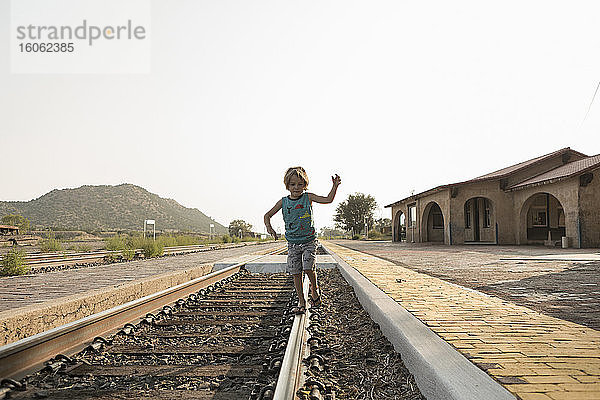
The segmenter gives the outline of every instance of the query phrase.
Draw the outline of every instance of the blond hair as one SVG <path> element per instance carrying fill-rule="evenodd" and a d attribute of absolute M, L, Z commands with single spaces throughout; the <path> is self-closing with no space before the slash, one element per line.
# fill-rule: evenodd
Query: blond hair
<path fill-rule="evenodd" d="M 298 177 L 303 180 L 305 184 L 304 187 L 306 189 L 309 183 L 308 175 L 304 169 L 304 168 L 298 166 L 296 167 L 292 167 L 287 170 L 284 176 L 284 184 L 286 188 L 287 189 L 288 189 L 290 180 L 294 176 Z"/>

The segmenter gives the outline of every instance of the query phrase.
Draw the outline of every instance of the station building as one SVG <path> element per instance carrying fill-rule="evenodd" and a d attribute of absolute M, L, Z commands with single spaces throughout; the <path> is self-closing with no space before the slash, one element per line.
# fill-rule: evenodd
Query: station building
<path fill-rule="evenodd" d="M 448 244 L 461 244 L 474 242 L 506 245 L 517 244 L 546 244 L 559 245 L 565 236 L 569 247 L 600 247 L 600 155 L 588 156 L 567 147 L 559 150 L 467 181 L 439 186 L 387 205 L 392 214 L 393 241 L 424 242 L 436 242 Z"/>

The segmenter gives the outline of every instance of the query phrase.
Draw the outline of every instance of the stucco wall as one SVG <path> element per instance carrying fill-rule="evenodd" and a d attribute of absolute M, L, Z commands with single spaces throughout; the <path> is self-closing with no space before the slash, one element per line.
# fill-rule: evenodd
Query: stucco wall
<path fill-rule="evenodd" d="M 539 193 L 548 193 L 555 197 L 559 201 L 563 208 L 565 216 L 565 234 L 569 238 L 570 246 L 575 247 L 579 247 L 578 227 L 577 229 L 579 215 L 578 204 L 578 191 L 579 177 L 574 178 L 540 186 L 530 187 L 512 192 L 514 196 L 515 216 L 515 223 L 517 240 L 517 244 L 527 244 L 532 242 L 527 240 L 527 217 L 529 209 L 533 200 L 532 196 Z"/>
<path fill-rule="evenodd" d="M 540 241 L 527 240 L 528 213 L 535 194 L 548 193 L 557 199 L 564 211 L 564 230 L 571 247 L 600 247 L 600 168 L 593 171 L 593 180 L 585 187 L 579 187 L 579 176 L 555 182 L 508 192 L 500 190 L 500 180 L 466 184 L 452 190 L 448 189 L 435 192 L 419 198 L 412 198 L 391 208 L 393 218 L 400 209 L 406 216 L 406 237 L 408 242 L 414 241 L 419 242 L 427 241 L 429 205 L 433 202 L 438 204 L 442 212 L 444 221 L 443 240 L 445 244 L 461 244 L 474 238 L 472 229 L 465 229 L 465 201 L 475 197 L 486 197 L 491 203 L 490 228 L 483 228 L 483 204 L 480 202 L 479 213 L 481 232 L 480 241 L 496 242 L 496 226 L 499 244 L 517 244 L 540 243 Z M 551 229 L 559 229 L 557 209 L 558 205 L 553 199 L 548 217 Z M 408 225 L 408 204 L 416 204 L 417 218 L 414 228 Z M 561 159 L 557 158 L 545 164 L 542 169 L 560 165 Z M 438 231 L 433 234 L 443 234 Z"/>
<path fill-rule="evenodd" d="M 579 186 L 580 227 L 582 236 L 581 247 L 600 247 L 600 169 L 592 170 L 593 177 L 592 182 L 583 187 Z"/>
<path fill-rule="evenodd" d="M 467 184 L 460 187 L 455 192 L 455 197 L 450 199 L 451 205 L 452 243 L 459 244 L 469 240 L 473 240 L 473 229 L 465 230 L 465 203 L 470 199 L 476 197 L 484 197 L 491 201 L 491 221 L 489 228 L 483 228 L 483 205 L 480 201 L 480 220 L 481 234 L 480 241 L 496 242 L 496 224 L 498 224 L 498 240 L 499 244 L 515 244 L 513 220 L 513 206 L 511 194 L 501 190 L 498 180 L 483 182 Z M 471 225 L 474 226 L 473 220 Z"/>
<path fill-rule="evenodd" d="M 450 219 L 450 190 L 442 190 L 420 198 L 417 204 L 418 226 L 420 226 L 419 235 L 419 242 L 432 241 L 442 241 L 440 237 L 442 237 L 445 244 L 449 244 L 448 226 Z M 444 230 L 435 230 L 429 229 L 429 231 L 432 237 L 428 238 L 428 229 L 431 222 L 428 218 L 432 203 L 437 203 L 441 210 L 443 218 Z"/>

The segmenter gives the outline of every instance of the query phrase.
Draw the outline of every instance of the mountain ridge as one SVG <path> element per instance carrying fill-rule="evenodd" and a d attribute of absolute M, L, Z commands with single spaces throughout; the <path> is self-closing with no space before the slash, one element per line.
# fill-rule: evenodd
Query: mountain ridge
<path fill-rule="evenodd" d="M 84 185 L 77 188 L 55 189 L 31 201 L 0 201 L 0 216 L 8 214 L 19 214 L 29 219 L 33 228 L 49 228 L 87 230 L 142 230 L 144 219 L 155 219 L 157 230 L 171 230 L 209 233 L 209 225 L 214 223 L 215 233 L 222 234 L 227 233 L 227 228 L 197 209 L 183 206 L 173 199 L 161 197 L 139 186 L 127 183 L 116 185 Z"/>

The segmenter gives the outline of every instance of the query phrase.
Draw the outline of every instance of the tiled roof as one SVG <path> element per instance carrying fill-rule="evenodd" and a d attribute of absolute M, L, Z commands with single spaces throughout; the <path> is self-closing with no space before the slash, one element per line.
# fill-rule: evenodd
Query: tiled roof
<path fill-rule="evenodd" d="M 477 182 L 486 180 L 499 179 L 504 178 L 516 172 L 549 158 L 555 157 L 564 153 L 572 153 L 586 158 L 579 161 L 583 161 L 589 157 L 584 154 L 571 149 L 569 146 L 561 149 L 535 158 L 507 167 L 469 180 L 450 184 L 442 185 L 408 197 L 385 206 L 387 208 L 408 200 L 410 198 L 416 198 L 424 194 L 433 192 L 464 184 Z"/>
<path fill-rule="evenodd" d="M 542 160 L 556 156 L 562 153 L 570 152 L 585 156 L 584 154 L 572 150 L 568 147 L 531 159 L 502 169 L 494 172 L 489 173 L 473 179 L 469 182 L 488 179 L 501 178 L 532 165 Z"/>
<path fill-rule="evenodd" d="M 567 178 L 580 173 L 600 167 L 600 155 L 593 156 L 566 164 L 544 173 L 512 186 L 509 188 L 510 190 L 517 189 L 532 185 L 540 184 L 554 180 Z"/>

